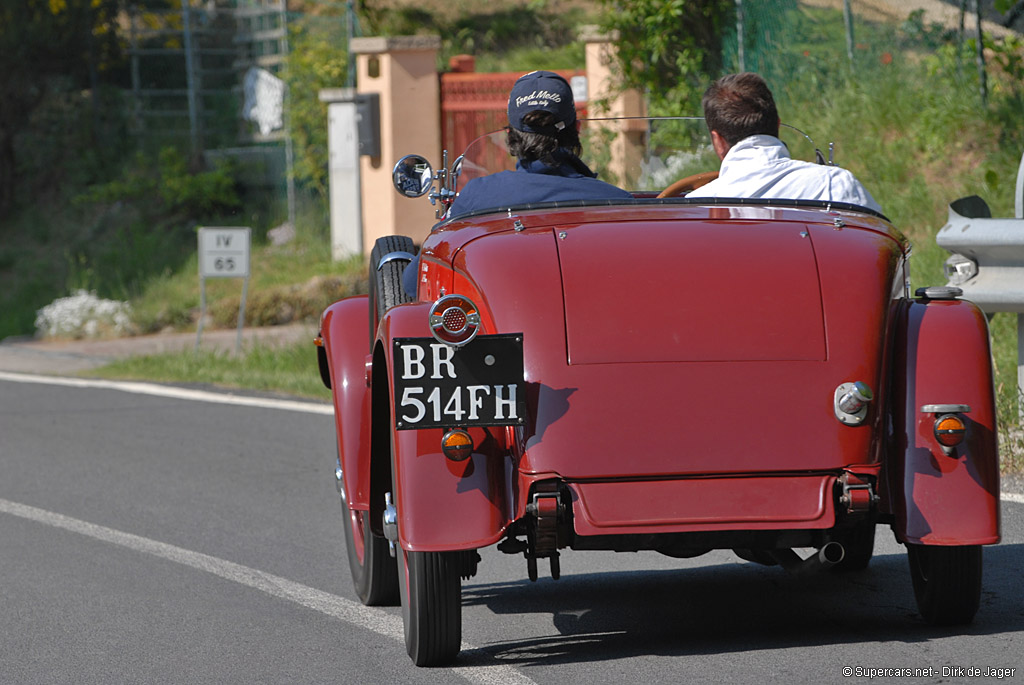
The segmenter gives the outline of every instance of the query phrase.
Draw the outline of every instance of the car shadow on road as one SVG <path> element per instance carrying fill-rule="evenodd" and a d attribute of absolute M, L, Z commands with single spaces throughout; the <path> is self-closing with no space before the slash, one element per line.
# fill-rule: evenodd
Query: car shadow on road
<path fill-rule="evenodd" d="M 515 666 L 550 665 L 657 655 L 675 656 L 721 654 L 757 650 L 886 642 L 916 643 L 957 634 L 986 635 L 1024 630 L 1024 598 L 1019 591 L 1019 580 L 1024 572 L 1024 544 L 986 547 L 981 606 L 973 624 L 963 627 L 943 628 L 927 625 L 918 615 L 905 554 L 876 555 L 866 571 L 851 573 L 821 572 L 800 577 L 774 567 L 745 563 L 721 564 L 672 570 L 565 575 L 561 579 L 478 585 L 467 584 L 463 592 L 464 606 L 482 605 L 498 615 L 549 614 L 557 636 L 514 638 L 485 645 L 460 655 L 460 665 L 500 662 Z"/>

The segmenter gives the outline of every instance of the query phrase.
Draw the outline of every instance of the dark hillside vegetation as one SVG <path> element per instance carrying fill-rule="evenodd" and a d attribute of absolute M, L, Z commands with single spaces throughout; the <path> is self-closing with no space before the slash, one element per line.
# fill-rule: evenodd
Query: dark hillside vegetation
<path fill-rule="evenodd" d="M 33 334 L 37 309 L 80 288 L 114 300 L 143 300 L 135 310 L 149 313 L 136 326 L 139 332 L 194 325 L 199 294 L 194 271 L 197 225 L 250 225 L 256 246 L 266 245 L 266 232 L 288 220 L 283 177 L 273 186 L 248 181 L 253 175 L 243 164 L 193 154 L 186 138 L 166 138 L 159 145 L 135 132 L 126 18 L 118 1 L 32 0 L 0 6 L 0 66 L 12 77 L 0 80 L 0 187 L 6 188 L 0 218 L 0 337 Z M 362 2 L 364 32 L 388 35 L 429 31 L 446 36 L 441 61 L 456 53 L 477 53 L 479 69 L 534 67 L 571 68 L 583 62 L 582 48 L 574 40 L 588 3 L 495 3 L 484 8 L 472 2 L 469 14 L 447 11 L 435 14 L 411 7 L 385 8 L 385 2 Z M 291 115 L 297 189 L 297 232 L 304 245 L 327 242 L 326 110 L 317 98 L 318 89 L 346 84 L 345 21 L 337 3 L 289 3 L 289 40 L 293 50 L 286 76 L 294 94 Z M 185 80 L 168 57 L 146 72 L 142 75 L 147 88 L 182 88 Z M 143 23 L 172 26 L 177 0 L 141 1 Z M 153 304 L 163 284 L 179 275 L 193 284 L 184 302 Z M 164 38 L 166 48 L 180 48 L 181 33 Z M 230 129 L 240 128 L 237 101 Z M 324 274 L 336 270 L 328 261 L 319 268 Z M 324 301 L 338 293 L 328 287 Z"/>

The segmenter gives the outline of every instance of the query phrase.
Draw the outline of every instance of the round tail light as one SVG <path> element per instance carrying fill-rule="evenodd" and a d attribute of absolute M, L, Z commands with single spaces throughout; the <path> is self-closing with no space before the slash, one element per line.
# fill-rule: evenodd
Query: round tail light
<path fill-rule="evenodd" d="M 462 346 L 471 341 L 478 333 L 481 320 L 479 310 L 469 298 L 456 294 L 443 296 L 432 305 L 429 315 L 429 325 L 432 335 L 440 342 L 454 346 Z"/>
<path fill-rule="evenodd" d="M 966 432 L 966 427 L 961 417 L 954 414 L 947 414 L 938 417 L 935 422 L 934 431 L 937 441 L 942 445 L 946 447 L 953 447 L 960 444 L 963 440 Z"/>
<path fill-rule="evenodd" d="M 471 437 L 468 432 L 462 429 L 452 429 L 445 433 L 442 439 L 442 451 L 448 459 L 458 462 L 464 461 L 471 456 L 474 445 Z"/>

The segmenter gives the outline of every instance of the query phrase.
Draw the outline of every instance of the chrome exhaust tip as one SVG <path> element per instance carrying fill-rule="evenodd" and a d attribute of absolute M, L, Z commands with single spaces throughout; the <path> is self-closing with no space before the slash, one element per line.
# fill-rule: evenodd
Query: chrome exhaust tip
<path fill-rule="evenodd" d="M 816 572 L 833 566 L 841 562 L 845 556 L 845 549 L 841 543 L 831 540 L 806 559 L 802 558 L 792 549 L 773 550 L 769 552 L 770 556 L 782 566 L 786 571 L 798 574 L 806 574 Z"/>

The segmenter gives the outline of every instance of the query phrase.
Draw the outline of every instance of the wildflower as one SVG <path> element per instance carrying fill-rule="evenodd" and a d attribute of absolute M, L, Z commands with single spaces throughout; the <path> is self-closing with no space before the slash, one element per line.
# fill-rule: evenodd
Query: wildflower
<path fill-rule="evenodd" d="M 90 338 L 99 337 L 106 334 L 121 335 L 131 331 L 131 309 L 128 303 L 98 298 L 94 292 L 89 292 L 80 289 L 68 297 L 60 298 L 38 310 L 35 325 L 38 337 L 57 337 Z"/>

